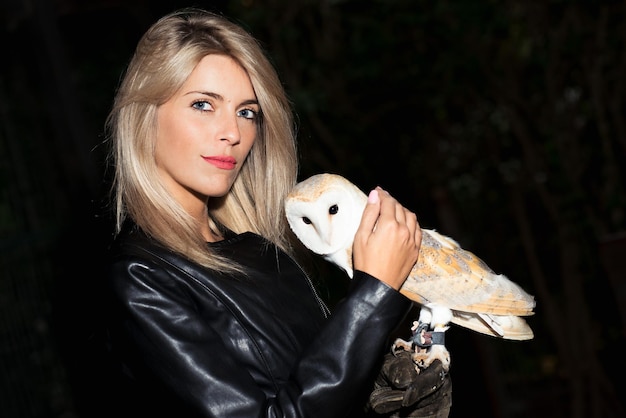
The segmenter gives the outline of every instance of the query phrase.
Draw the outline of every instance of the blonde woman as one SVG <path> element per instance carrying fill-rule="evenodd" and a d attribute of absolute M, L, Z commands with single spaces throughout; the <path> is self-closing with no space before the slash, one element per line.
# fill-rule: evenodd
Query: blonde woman
<path fill-rule="evenodd" d="M 108 120 L 117 226 L 108 275 L 108 343 L 126 395 L 126 411 L 144 416 L 209 417 L 338 417 L 361 416 L 389 345 L 389 335 L 409 311 L 410 302 L 398 292 L 417 258 L 422 236 L 415 216 L 379 187 L 372 192 L 354 246 L 355 283 L 331 315 L 293 256 L 282 201 L 297 179 L 297 155 L 290 105 L 277 74 L 254 38 L 239 26 L 221 16 L 197 9 L 184 9 L 161 18 L 143 35 L 124 75 Z M 424 394 L 432 392 L 432 381 L 412 377 L 413 392 L 423 380 Z M 450 402 L 438 400 L 425 402 L 430 411 Z M 398 410 L 402 404 L 384 401 L 385 410 Z M 435 382 L 436 389 L 448 381 L 446 377 Z"/>

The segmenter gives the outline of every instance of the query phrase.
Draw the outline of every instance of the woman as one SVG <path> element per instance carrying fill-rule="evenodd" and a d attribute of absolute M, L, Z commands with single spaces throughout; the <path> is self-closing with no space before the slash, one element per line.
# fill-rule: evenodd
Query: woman
<path fill-rule="evenodd" d="M 164 16 L 143 35 L 122 81 L 107 123 L 111 140 L 117 229 L 108 276 L 109 344 L 125 386 L 127 409 L 145 416 L 270 417 L 344 417 L 361 414 L 389 343 L 389 335 L 410 309 L 411 303 L 397 291 L 417 259 L 421 236 L 416 217 L 380 188 L 372 191 L 353 247 L 355 274 L 353 287 L 331 316 L 294 257 L 282 201 L 295 182 L 298 167 L 290 106 L 276 73 L 254 38 L 240 27 L 219 16 L 200 10 L 186 9 Z"/>

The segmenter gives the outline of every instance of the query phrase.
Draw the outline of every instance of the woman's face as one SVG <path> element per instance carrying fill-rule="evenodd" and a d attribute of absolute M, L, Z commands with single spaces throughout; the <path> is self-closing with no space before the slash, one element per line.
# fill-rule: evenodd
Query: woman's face
<path fill-rule="evenodd" d="M 228 192 L 236 178 L 255 140 L 257 133 L 257 119 L 260 108 L 247 73 L 231 58 L 220 55 L 207 55 L 200 61 L 177 93 L 158 108 L 158 119 L 156 145 L 156 163 L 161 179 L 172 196 L 190 212 L 203 208 L 207 198 L 222 196 Z"/>

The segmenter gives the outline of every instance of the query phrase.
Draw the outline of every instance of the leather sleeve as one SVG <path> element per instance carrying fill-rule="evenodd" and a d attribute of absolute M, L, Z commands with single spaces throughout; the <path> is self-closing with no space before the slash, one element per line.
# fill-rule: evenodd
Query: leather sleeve
<path fill-rule="evenodd" d="M 304 352 L 294 375 L 294 379 L 303 389 L 297 402 L 301 416 L 338 417 L 345 417 L 355 413 L 359 416 L 363 404 L 357 401 L 362 393 L 368 395 L 384 353 L 390 349 L 389 335 L 410 310 L 411 302 L 397 291 L 364 272 L 355 271 L 352 285 L 348 296 L 337 306 L 326 326 L 310 347 Z"/>
<path fill-rule="evenodd" d="M 247 370 L 240 366 L 225 346 L 220 335 L 230 330 L 211 326 L 199 318 L 197 308 L 181 286 L 172 278 L 167 270 L 144 263 L 122 262 L 113 265 L 113 293 L 118 305 L 114 334 L 124 362 L 133 366 L 124 368 L 130 378 L 152 389 L 140 402 L 148 402 L 154 407 L 151 414 L 165 417 L 171 412 L 172 416 L 239 417 L 346 417 L 362 408 L 362 397 L 371 385 L 388 344 L 388 336 L 408 312 L 411 302 L 398 292 L 363 272 L 356 271 L 353 285 L 348 295 L 336 308 L 331 317 L 299 358 L 288 380 L 276 389 L 274 396 L 266 396 Z M 173 406 L 176 411 L 167 411 L 169 406 Z"/>

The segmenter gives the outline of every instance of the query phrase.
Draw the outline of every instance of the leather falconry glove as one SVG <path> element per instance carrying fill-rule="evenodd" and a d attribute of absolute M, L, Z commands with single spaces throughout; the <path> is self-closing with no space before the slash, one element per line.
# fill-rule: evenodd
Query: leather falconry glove
<path fill-rule="evenodd" d="M 428 368 L 418 371 L 409 351 L 399 351 L 394 354 L 390 353 L 386 354 L 381 369 L 375 383 L 374 389 L 370 395 L 368 405 L 369 410 L 375 413 L 367 416 L 381 416 L 391 418 L 409 417 L 420 418 L 447 418 L 450 410 L 452 401 L 451 397 L 452 389 L 451 379 L 448 373 L 444 372 L 441 362 L 436 359 Z"/>

